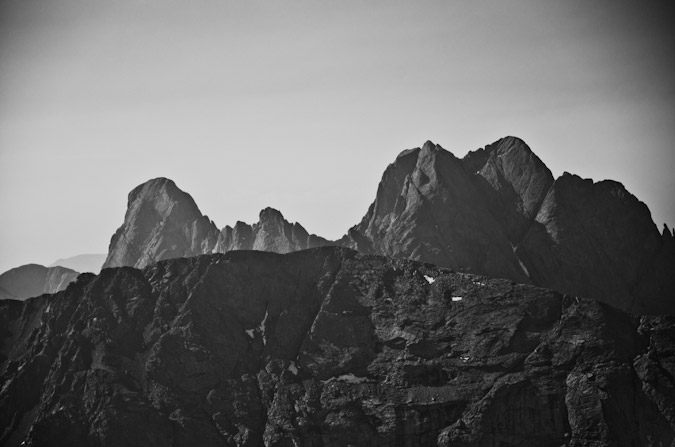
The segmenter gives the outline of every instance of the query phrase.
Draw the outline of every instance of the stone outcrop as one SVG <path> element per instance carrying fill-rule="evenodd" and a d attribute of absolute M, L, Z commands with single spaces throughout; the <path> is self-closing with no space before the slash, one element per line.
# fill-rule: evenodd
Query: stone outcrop
<path fill-rule="evenodd" d="M 212 252 L 220 238 L 220 232 L 212 221 L 200 212 L 192 197 L 178 188 L 173 181 L 165 178 L 156 178 L 136 187 L 129 193 L 127 209 L 123 224 L 112 237 L 107 258 L 102 267 L 131 266 L 141 268 L 163 259 L 194 256 Z"/>
<path fill-rule="evenodd" d="M 518 445 L 523 446 L 670 446 L 675 438 L 675 319 L 671 317 L 633 317 L 604 304 L 506 280 L 455 272 L 429 264 L 361 254 L 344 248 L 328 247 L 283 255 L 243 251 L 163 261 L 139 270 L 126 267 L 103 270 L 98 276 L 84 274 L 64 292 L 23 301 L 0 301 L 0 444 L 10 446 L 92 445 L 199 446 L 345 446 L 349 445 L 462 446 Z"/>
<path fill-rule="evenodd" d="M 9 299 L 22 300 L 44 294 L 52 294 L 64 290 L 70 283 L 76 279 L 79 274 L 77 271 L 62 267 L 47 267 L 35 264 L 28 264 L 10 270 L 0 275 L 0 299 Z"/>

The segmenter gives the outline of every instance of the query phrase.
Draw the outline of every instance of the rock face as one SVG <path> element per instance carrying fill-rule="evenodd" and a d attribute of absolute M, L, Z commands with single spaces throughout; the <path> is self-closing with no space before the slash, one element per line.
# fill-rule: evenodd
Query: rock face
<path fill-rule="evenodd" d="M 45 267 L 41 265 L 33 264 L 28 264 L 10 270 L 0 275 L 0 299 L 9 299 L 22 300 L 44 294 L 51 294 L 64 290 L 70 283 L 76 279 L 79 273 L 64 267 Z"/>
<path fill-rule="evenodd" d="M 607 305 L 509 281 L 453 272 L 429 264 L 360 254 L 344 248 L 328 247 L 283 255 L 243 251 L 163 261 L 140 270 L 127 267 L 103 270 L 98 276 L 83 274 L 66 291 L 21 302 L 0 300 L 1 373 L 0 400 L 0 445 L 165 446 L 346 446 L 350 445 L 461 446 L 670 446 L 675 438 L 675 319 L 671 317 L 632 317 Z"/>
<path fill-rule="evenodd" d="M 385 171 L 374 202 L 359 225 L 352 228 L 339 243 L 365 252 L 420 260 L 459 270 L 505 278 L 558 290 L 570 294 L 595 298 L 634 313 L 675 314 L 675 248 L 670 231 L 659 233 L 646 206 L 616 182 L 606 181 L 596 183 L 567 174 L 554 181 L 550 171 L 522 140 L 509 136 L 460 160 L 438 146 L 428 142 L 422 148 L 404 151 Z"/>
<path fill-rule="evenodd" d="M 518 247 L 518 254 L 527 266 L 534 283 L 565 292 L 597 298 L 634 313 L 675 313 L 674 261 L 675 251 L 668 244 L 667 238 L 660 234 L 652 221 L 648 208 L 616 182 L 606 181 L 597 183 L 566 173 L 555 181 L 544 200 L 532 225 Z"/>
<path fill-rule="evenodd" d="M 215 251 L 222 253 L 233 250 L 251 250 L 268 251 L 282 254 L 306 249 L 329 245 L 329 241 L 318 236 L 309 234 L 299 223 L 289 223 L 278 210 L 268 207 L 260 212 L 258 223 L 251 225 L 238 221 L 234 227 L 226 226 L 222 231 L 222 236 Z"/>
<path fill-rule="evenodd" d="M 404 151 L 385 171 L 373 203 L 360 223 L 349 230 L 341 240 L 332 242 L 308 233 L 300 224 L 287 222 L 279 211 L 269 208 L 261 210 L 259 222 L 251 225 L 240 222 L 219 232 L 213 223 L 200 213 L 192 198 L 166 179 L 152 180 L 132 190 L 124 223 L 113 237 L 105 267 L 124 266 L 144 267 L 162 259 L 211 253 L 250 249 L 283 253 L 333 244 L 349 247 L 364 253 L 424 261 L 460 271 L 498 277 L 558 290 L 564 293 L 597 299 L 633 313 L 675 314 L 675 244 L 670 230 L 659 233 L 646 206 L 616 182 L 604 181 L 596 183 L 566 173 L 555 181 L 550 171 L 521 139 L 507 137 L 459 159 L 438 145 L 428 142 L 423 147 Z"/>
<path fill-rule="evenodd" d="M 462 166 L 461 160 L 431 142 L 427 142 L 422 148 L 404 151 L 385 172 L 378 188 L 376 199 L 359 225 L 350 230 L 344 243 L 360 250 L 394 257 L 416 259 L 456 269 L 504 278 L 512 278 L 520 282 L 528 282 L 528 278 L 520 266 L 506 235 L 500 224 Z"/>
<path fill-rule="evenodd" d="M 138 186 L 129 193 L 127 209 L 123 224 L 112 237 L 107 258 L 102 267 L 132 266 L 141 268 L 160 260 L 173 258 L 194 256 L 213 252 L 221 234 L 214 223 L 201 213 L 191 196 L 178 188 L 173 181 L 165 178 L 157 178 Z"/>

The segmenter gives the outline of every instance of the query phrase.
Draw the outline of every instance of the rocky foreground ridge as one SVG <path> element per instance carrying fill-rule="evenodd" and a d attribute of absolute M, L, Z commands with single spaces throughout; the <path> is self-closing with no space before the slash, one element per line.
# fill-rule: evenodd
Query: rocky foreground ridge
<path fill-rule="evenodd" d="M 98 276 L 83 274 L 65 291 L 24 301 L 0 301 L 0 445 L 162 446 L 345 446 L 349 445 L 412 446 L 671 446 L 675 437 L 675 317 L 653 316 L 634 317 L 604 304 L 510 281 L 457 272 L 418 262 L 361 254 L 345 248 L 329 247 L 284 254 L 241 251 L 162 261 L 139 270 L 127 267 L 104 269 Z"/>
<path fill-rule="evenodd" d="M 219 230 L 213 222 L 200 212 L 193 199 L 168 179 L 153 179 L 130 192 L 128 209 L 123 223 L 112 238 L 105 267 L 128 266 L 143 268 L 159 260 L 242 249 L 251 249 L 283 253 L 333 244 L 353 248 L 364 253 L 418 260 L 461 271 L 502 278 L 553 289 L 569 294 L 597 299 L 632 313 L 675 314 L 675 239 L 668 227 L 659 233 L 646 206 L 615 181 L 595 182 L 567 173 L 555 180 L 550 171 L 521 139 L 507 137 L 459 159 L 438 145 L 428 142 L 422 147 L 403 151 L 384 172 L 374 201 L 361 222 L 350 229 L 342 239 L 332 242 L 307 232 L 300 224 L 287 222 L 278 211 L 268 208 L 261 212 L 259 222 L 251 225 L 241 222 Z"/>

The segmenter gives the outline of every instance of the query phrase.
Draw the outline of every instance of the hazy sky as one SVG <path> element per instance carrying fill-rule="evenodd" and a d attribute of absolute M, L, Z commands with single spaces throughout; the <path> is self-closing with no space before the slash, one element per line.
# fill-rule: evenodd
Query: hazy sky
<path fill-rule="evenodd" d="M 656 225 L 675 225 L 675 3 L 671 1 L 419 1 L 378 1 L 82 0 L 0 0 L 0 272 L 28 262 L 45 263 L 81 253 L 105 253 L 112 233 L 122 222 L 130 189 L 158 175 L 172 178 L 220 228 L 240 220 L 255 223 L 259 210 L 269 205 L 281 210 L 285 217 L 324 237 L 337 238 L 361 219 L 374 197 L 381 174 L 402 149 L 420 146 L 429 139 L 460 156 L 509 134 L 523 138 L 558 177 L 564 170 L 597 180 L 616 179 L 650 207 Z"/>

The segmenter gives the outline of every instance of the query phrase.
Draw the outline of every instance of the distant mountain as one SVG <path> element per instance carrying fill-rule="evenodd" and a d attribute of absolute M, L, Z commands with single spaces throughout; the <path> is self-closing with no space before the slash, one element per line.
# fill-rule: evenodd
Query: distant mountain
<path fill-rule="evenodd" d="M 454 270 L 510 279 L 517 282 L 550 288 L 573 295 L 595 298 L 634 313 L 675 314 L 675 242 L 670 231 L 659 232 L 646 206 L 615 181 L 594 182 L 566 173 L 556 180 L 545 165 L 521 139 L 507 137 L 459 159 L 435 143 L 427 142 L 420 148 L 403 151 L 385 171 L 373 202 L 363 219 L 340 240 L 331 242 L 307 232 L 300 224 L 287 222 L 279 211 L 269 208 L 261 211 L 259 223 L 249 225 L 241 222 L 221 230 L 199 211 L 192 198 L 168 179 L 155 179 L 137 187 L 129 194 L 129 204 L 124 222 L 113 237 L 105 267 L 125 265 L 143 267 L 163 259 L 244 249 L 252 249 L 282 253 L 332 244 L 350 247 L 365 253 L 430 262 Z"/>
<path fill-rule="evenodd" d="M 266 208 L 260 212 L 259 222 L 249 225 L 240 221 L 233 227 L 227 226 L 220 230 L 206 216 L 202 215 L 191 196 L 178 188 L 173 181 L 163 178 L 157 178 L 140 185 L 129 194 L 128 207 L 123 224 L 112 238 L 107 258 L 102 268 L 122 266 L 144 267 L 160 260 L 235 250 L 255 250 L 285 253 L 329 244 L 328 240 L 309 234 L 300 224 L 287 222 L 280 212 L 271 208 Z"/>
<path fill-rule="evenodd" d="M 0 275 L 0 299 L 9 299 L 22 300 L 44 294 L 49 294 L 58 292 L 64 290 L 73 281 L 78 277 L 79 272 L 62 267 L 45 267 L 41 265 L 33 264 L 28 264 L 6 271 Z"/>
<path fill-rule="evenodd" d="M 260 212 L 258 223 L 251 225 L 238 221 L 234 228 L 227 226 L 222 230 L 222 236 L 216 248 L 216 252 L 224 253 L 231 250 L 250 250 L 269 251 L 279 253 L 285 253 L 328 245 L 332 243 L 316 235 L 311 235 L 298 223 L 289 223 L 280 212 L 272 208 L 266 208 Z"/>
<path fill-rule="evenodd" d="M 158 178 L 149 181 L 133 189 L 128 195 L 128 205 L 123 225 L 116 232 L 111 239 L 109 251 L 103 267 L 131 266 L 141 268 L 160 260 L 172 258 L 194 256 L 212 252 L 220 238 L 220 232 L 213 222 L 201 213 L 191 196 L 178 188 L 173 181 L 165 178 Z"/>
<path fill-rule="evenodd" d="M 107 255 L 105 254 L 83 254 L 63 259 L 59 259 L 50 265 L 50 267 L 61 266 L 80 272 L 87 272 L 98 273 L 106 259 Z"/>
<path fill-rule="evenodd" d="M 634 317 L 604 304 L 506 280 L 455 272 L 430 264 L 362 254 L 345 248 L 327 247 L 283 255 L 244 251 L 162 261 L 140 270 L 124 267 L 103 270 L 100 275 L 84 274 L 65 292 L 21 302 L 0 300 L 0 445 L 64 446 L 349 446 L 670 446 L 675 438 L 675 318 L 666 316 Z"/>

